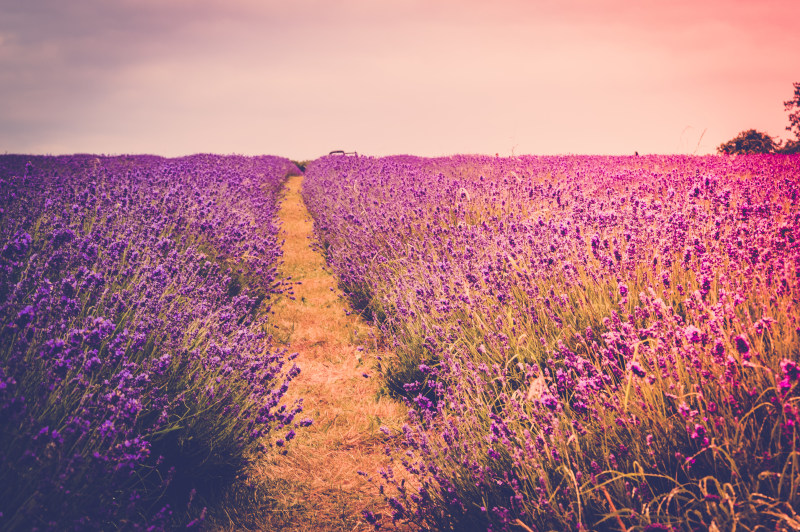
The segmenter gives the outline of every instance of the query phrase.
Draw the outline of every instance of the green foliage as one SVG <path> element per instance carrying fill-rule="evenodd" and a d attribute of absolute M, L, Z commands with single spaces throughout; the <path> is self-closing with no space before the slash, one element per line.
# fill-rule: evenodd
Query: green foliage
<path fill-rule="evenodd" d="M 773 153 L 778 149 L 779 145 L 774 139 L 767 134 L 753 129 L 740 132 L 734 139 L 724 143 L 717 147 L 717 152 L 721 154 L 756 154 Z"/>
<path fill-rule="evenodd" d="M 794 88 L 794 94 L 792 99 L 784 102 L 785 110 L 790 112 L 789 117 L 790 125 L 786 127 L 786 130 L 794 133 L 798 140 L 793 142 L 795 151 L 790 153 L 797 153 L 798 148 L 797 143 L 800 139 L 800 82 L 796 82 L 793 84 Z"/>
<path fill-rule="evenodd" d="M 790 132 L 794 133 L 797 138 L 793 140 L 789 140 L 783 145 L 765 133 L 752 129 L 740 132 L 735 138 L 724 143 L 717 147 L 717 152 L 721 154 L 781 153 L 786 154 L 800 153 L 800 82 L 794 82 L 794 94 L 791 99 L 783 102 L 785 109 L 789 114 L 789 125 L 785 129 Z"/>
<path fill-rule="evenodd" d="M 781 147 L 777 151 L 778 153 L 789 154 L 793 154 L 800 153 L 800 139 L 795 140 L 789 140 Z"/>

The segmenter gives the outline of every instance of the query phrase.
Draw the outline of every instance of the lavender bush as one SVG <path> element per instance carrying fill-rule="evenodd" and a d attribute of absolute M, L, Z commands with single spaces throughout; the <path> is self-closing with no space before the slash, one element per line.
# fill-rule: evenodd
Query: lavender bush
<path fill-rule="evenodd" d="M 800 528 L 800 458 L 798 454 L 800 331 L 800 159 L 792 156 L 700 157 L 524 157 L 508 159 L 472 156 L 436 159 L 326 157 L 313 162 L 307 169 L 304 193 L 328 262 L 355 303 L 381 326 L 398 354 L 383 367 L 391 391 L 407 396 L 412 422 L 394 436 L 396 467 L 382 472 L 384 490 L 397 518 L 440 530 L 734 530 L 794 530 Z"/>
<path fill-rule="evenodd" d="M 297 169 L 283 158 L 199 155 L 177 159 L 142 156 L 102 157 L 89 156 L 42 157 L 0 156 L 0 480 L 0 527 L 4 530 L 59 529 L 160 528 L 202 519 L 202 499 L 232 480 L 255 455 L 292 438 L 300 405 L 281 405 L 282 396 L 298 371 L 287 354 L 270 346 L 267 320 L 270 304 L 283 289 L 275 269 L 280 257 L 276 223 L 277 195 L 286 175 Z"/>

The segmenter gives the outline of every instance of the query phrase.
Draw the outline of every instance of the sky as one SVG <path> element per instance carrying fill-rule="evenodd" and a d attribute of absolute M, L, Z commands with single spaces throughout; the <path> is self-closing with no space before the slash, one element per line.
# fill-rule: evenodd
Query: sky
<path fill-rule="evenodd" d="M 501 154 L 705 154 L 750 127 L 783 139 L 790 137 L 783 101 L 792 98 L 794 82 L 800 81 L 800 0 L 783 0 L 213 0 L 0 0 L 0 153 L 62 154 L 75 153 L 186 155 L 198 152 L 281 155 L 296 160 L 310 160 L 338 149 L 369 155 L 409 154 L 435 156 L 463 153 Z"/>

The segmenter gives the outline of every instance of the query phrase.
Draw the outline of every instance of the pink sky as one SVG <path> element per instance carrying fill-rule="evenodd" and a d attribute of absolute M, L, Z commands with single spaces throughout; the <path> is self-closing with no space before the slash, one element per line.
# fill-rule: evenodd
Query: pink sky
<path fill-rule="evenodd" d="M 151 153 L 171 156 L 202 152 L 282 155 L 296 159 L 311 159 L 338 148 L 376 156 L 403 153 L 436 156 L 456 153 L 549 154 L 709 153 L 744 129 L 754 128 L 785 139 L 788 122 L 782 103 L 793 95 L 792 82 L 800 81 L 800 1 L 608 0 L 493 1 L 461 0 L 71 0 L 0 0 L 0 151 L 12 153 Z"/>

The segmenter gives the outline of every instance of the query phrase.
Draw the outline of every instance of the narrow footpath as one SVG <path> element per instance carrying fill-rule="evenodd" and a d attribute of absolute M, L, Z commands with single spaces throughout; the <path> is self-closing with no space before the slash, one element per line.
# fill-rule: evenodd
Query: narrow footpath
<path fill-rule="evenodd" d="M 312 248 L 312 221 L 300 195 L 302 176 L 288 178 L 280 213 L 284 243 L 282 273 L 295 283 L 293 299 L 285 296 L 275 307 L 276 338 L 292 352 L 300 353 L 296 361 L 302 372 L 290 385 L 288 401 L 302 396 L 304 405 L 303 417 L 313 418 L 313 426 L 298 431 L 297 438 L 289 445 L 287 456 L 274 455 L 256 472 L 270 487 L 275 503 L 270 515 L 262 515 L 265 529 L 280 530 L 360 531 L 372 530 L 363 517 L 362 509 L 389 516 L 389 511 L 378 492 L 377 472 L 386 462 L 379 428 L 383 425 L 395 430 L 404 423 L 406 410 L 401 404 L 384 395 L 379 396 L 380 379 L 374 368 L 379 346 L 370 326 L 355 314 L 350 314 L 333 277 L 324 267 L 324 258 Z M 376 480 L 369 482 L 359 471 L 366 472 Z"/>

